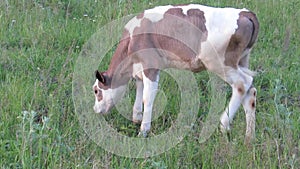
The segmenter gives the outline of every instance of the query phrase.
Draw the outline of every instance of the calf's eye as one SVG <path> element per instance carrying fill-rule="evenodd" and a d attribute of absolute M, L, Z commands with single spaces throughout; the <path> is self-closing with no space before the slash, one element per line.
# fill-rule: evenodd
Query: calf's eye
<path fill-rule="evenodd" d="M 98 92 L 98 90 L 95 90 L 94 93 L 97 94 Z"/>

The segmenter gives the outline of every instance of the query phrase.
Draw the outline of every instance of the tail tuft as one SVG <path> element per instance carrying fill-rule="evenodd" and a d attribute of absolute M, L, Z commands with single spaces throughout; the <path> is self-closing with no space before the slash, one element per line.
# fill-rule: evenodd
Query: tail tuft
<path fill-rule="evenodd" d="M 245 67 L 240 67 L 241 70 L 248 75 L 252 77 L 256 76 L 257 74 L 257 72 L 256 71 L 252 71 Z"/>

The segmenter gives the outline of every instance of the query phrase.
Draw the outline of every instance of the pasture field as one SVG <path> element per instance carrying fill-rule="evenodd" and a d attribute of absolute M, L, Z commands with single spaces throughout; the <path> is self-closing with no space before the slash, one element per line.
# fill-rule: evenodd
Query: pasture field
<path fill-rule="evenodd" d="M 85 1 L 73 0 L 0 0 L 0 168 L 152 168 L 288 168 L 300 168 L 300 33 L 300 1 L 296 0 L 283 1 L 279 0 L 218 0 L 214 1 L 208 0 L 168 0 L 164 1 L 144 0 L 89 0 Z M 252 146 L 247 148 L 244 144 L 245 123 L 245 115 L 241 107 L 233 123 L 229 139 L 217 130 L 212 135 L 205 143 L 199 143 L 199 133 L 206 119 L 210 104 L 210 88 L 207 84 L 208 74 L 204 72 L 195 75 L 198 83 L 200 104 L 198 115 L 192 129 L 180 143 L 173 148 L 159 155 L 145 158 L 136 158 L 122 157 L 106 151 L 92 141 L 82 128 L 75 112 L 72 96 L 72 85 L 74 66 L 83 46 L 94 33 L 106 24 L 123 16 L 140 12 L 145 9 L 159 5 L 196 3 L 219 7 L 229 6 L 240 8 L 248 8 L 256 13 L 260 22 L 260 30 L 258 42 L 255 46 L 251 56 L 251 69 L 258 72 L 253 83 L 258 90 L 257 103 L 256 138 Z M 166 111 L 152 123 L 152 134 L 157 135 L 169 129 L 176 116 L 176 112 L 179 108 L 180 96 L 175 81 L 166 74 L 161 77 L 160 86 L 164 91 L 167 99 Z M 104 117 L 119 133 L 135 138 L 139 127 L 123 117 L 114 109 L 112 113 Z M 102 63 L 101 69 L 108 65 L 111 55 L 111 51 Z M 230 95 L 230 90 L 227 86 L 228 99 Z"/>

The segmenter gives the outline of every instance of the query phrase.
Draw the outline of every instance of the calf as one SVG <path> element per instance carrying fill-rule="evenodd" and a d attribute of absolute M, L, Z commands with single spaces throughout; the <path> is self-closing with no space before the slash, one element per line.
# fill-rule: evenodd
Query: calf
<path fill-rule="evenodd" d="M 256 90 L 252 84 L 254 73 L 248 69 L 249 61 L 249 54 L 257 38 L 259 28 L 259 24 L 255 14 L 245 9 L 223 8 L 216 8 L 199 5 L 191 4 L 190 5 L 174 6 L 161 6 L 150 9 L 131 19 L 126 25 L 122 37 L 112 58 L 111 62 L 107 71 L 103 72 L 96 71 L 96 81 L 93 86 L 95 97 L 94 111 L 98 113 L 107 113 L 115 104 L 121 92 L 125 92 L 128 81 L 132 78 L 136 79 L 136 97 L 133 108 L 133 122 L 141 122 L 140 132 L 145 135 L 150 129 L 153 104 L 158 86 L 159 76 L 160 70 L 167 68 L 175 68 L 189 70 L 193 72 L 199 72 L 203 70 L 207 70 L 217 75 L 232 87 L 232 96 L 228 106 L 223 113 L 220 120 L 222 132 L 230 129 L 230 125 L 238 108 L 242 104 L 245 110 L 247 127 L 246 132 L 246 141 L 252 139 L 255 129 Z"/>

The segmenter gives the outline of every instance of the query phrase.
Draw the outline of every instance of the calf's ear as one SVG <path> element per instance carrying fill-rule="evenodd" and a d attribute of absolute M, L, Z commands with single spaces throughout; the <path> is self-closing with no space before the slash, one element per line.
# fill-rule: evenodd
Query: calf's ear
<path fill-rule="evenodd" d="M 104 77 L 103 73 L 101 73 L 97 70 L 96 69 L 95 74 L 96 78 L 102 83 L 105 84 L 106 80 L 105 79 L 105 75 Z"/>

